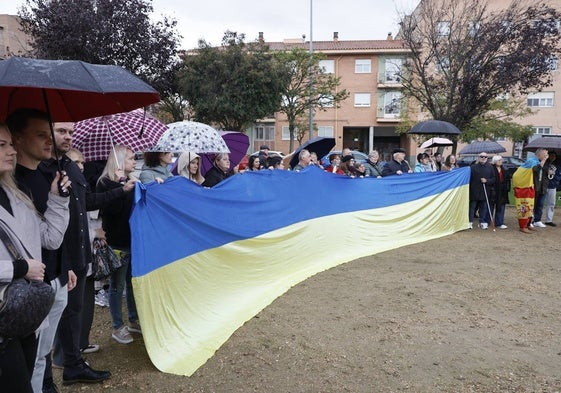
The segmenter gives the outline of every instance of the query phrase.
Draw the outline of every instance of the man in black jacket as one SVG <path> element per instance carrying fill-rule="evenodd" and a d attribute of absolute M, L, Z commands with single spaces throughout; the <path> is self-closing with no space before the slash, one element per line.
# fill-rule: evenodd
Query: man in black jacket
<path fill-rule="evenodd" d="M 53 176 L 45 176 L 38 168 L 42 160 L 49 158 L 53 143 L 51 136 L 48 115 L 41 111 L 23 108 L 15 111 L 7 118 L 6 122 L 12 133 L 12 140 L 17 153 L 17 162 L 15 175 L 19 188 L 31 197 L 38 212 L 42 213 L 48 208 L 46 204 Z M 50 251 L 42 248 L 42 259 L 46 266 L 45 279 L 55 290 L 55 301 L 46 319 L 48 326 L 39 330 L 37 352 L 32 378 L 32 387 L 35 392 L 41 391 L 46 392 L 57 391 L 52 380 L 51 364 L 47 364 L 47 358 L 52 346 L 57 326 L 67 302 L 67 293 L 76 286 L 76 276 L 71 272 L 65 270 L 58 256 L 58 250 Z M 51 380 L 44 386 L 44 374 Z"/>
<path fill-rule="evenodd" d="M 413 172 L 409 164 L 405 159 L 406 151 L 402 148 L 397 148 L 392 151 L 393 159 L 385 165 L 382 172 L 382 176 L 399 175 L 406 173 L 411 173 Z"/>
<path fill-rule="evenodd" d="M 471 165 L 471 173 L 469 191 L 469 225 L 471 230 L 473 227 L 473 221 L 476 209 L 479 213 L 479 221 L 481 229 L 487 229 L 489 224 L 491 221 L 491 213 L 489 210 L 489 203 L 490 205 L 489 195 L 495 182 L 495 177 L 494 170 L 488 162 L 488 154 L 482 151 L 479 155 L 478 161 Z"/>
<path fill-rule="evenodd" d="M 123 187 L 103 193 L 93 193 L 89 191 L 88 184 L 77 164 L 72 161 L 66 154 L 71 147 L 72 141 L 73 123 L 55 123 L 54 127 L 55 135 L 54 149 L 58 152 L 51 159 L 43 161 L 39 166 L 39 170 L 47 176 L 53 176 L 60 166 L 66 173 L 72 182 L 72 186 L 70 190 L 70 220 L 59 255 L 65 269 L 74 273 L 77 279 L 75 289 L 68 294 L 68 303 L 61 317 L 57 332 L 57 341 L 60 345 L 64 354 L 63 384 L 67 385 L 80 382 L 100 382 L 109 378 L 111 374 L 107 371 L 97 371 L 92 369 L 82 358 L 80 350 L 81 318 L 88 266 L 91 262 L 91 248 L 89 232 L 87 211 L 96 210 L 116 199 L 122 197 L 124 192 L 132 190 L 135 182 L 128 183 Z M 58 164 L 55 158 L 58 154 Z"/>

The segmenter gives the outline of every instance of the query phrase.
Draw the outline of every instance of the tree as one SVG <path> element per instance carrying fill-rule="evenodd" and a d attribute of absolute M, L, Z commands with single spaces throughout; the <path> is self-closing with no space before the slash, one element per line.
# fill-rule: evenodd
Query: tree
<path fill-rule="evenodd" d="M 290 81 L 283 93 L 283 98 L 279 112 L 286 114 L 289 126 L 290 138 L 289 151 L 294 151 L 294 142 L 296 135 L 297 125 L 302 124 L 302 120 L 310 110 L 310 105 L 314 110 L 321 110 L 325 111 L 330 108 L 339 108 L 341 103 L 350 95 L 346 90 L 337 90 L 341 79 L 330 74 L 324 73 L 319 63 L 325 56 L 320 53 L 313 53 L 312 56 L 302 48 L 294 48 L 290 51 L 277 52 L 276 55 L 280 62 L 285 65 L 285 69 Z M 310 73 L 313 81 L 310 89 Z M 303 135 L 305 130 L 300 130 Z"/>
<path fill-rule="evenodd" d="M 538 91 L 552 84 L 551 64 L 560 54 L 559 27 L 560 13 L 553 8 L 539 3 L 525 8 L 518 0 L 513 1 L 507 8 L 497 11 L 490 10 L 484 0 L 449 1 L 445 0 L 422 0 L 416 11 L 411 15 L 402 18 L 400 36 L 411 53 L 399 74 L 405 97 L 417 103 L 435 119 L 449 121 L 462 130 L 467 130 L 476 118 L 480 125 L 487 112 L 500 112 L 506 108 L 496 107 L 496 98 L 508 93 L 515 95 L 524 95 L 531 91 Z"/>
<path fill-rule="evenodd" d="M 164 97 L 177 93 L 176 73 L 181 62 L 177 54 L 180 36 L 175 32 L 176 21 L 166 18 L 158 22 L 151 22 L 150 15 L 153 11 L 151 0 L 27 0 L 18 12 L 21 19 L 22 30 L 33 38 L 31 44 L 35 56 L 48 59 L 74 59 L 96 64 L 110 64 L 122 66 L 152 85 Z"/>
<path fill-rule="evenodd" d="M 259 119 L 271 116 L 278 109 L 286 80 L 283 69 L 269 51 L 267 46 L 259 42 L 245 44 L 243 34 L 227 31 L 224 36 L 220 47 L 213 47 L 204 40 L 199 41 L 199 49 L 184 58 L 184 67 L 179 76 L 181 92 L 188 100 L 196 120 L 207 123 L 218 123 L 224 130 L 244 131 L 247 126 Z"/>

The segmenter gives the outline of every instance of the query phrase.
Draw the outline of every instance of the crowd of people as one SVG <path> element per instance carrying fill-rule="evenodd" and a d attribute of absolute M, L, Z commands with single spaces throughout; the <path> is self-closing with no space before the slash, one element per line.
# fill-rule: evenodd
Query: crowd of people
<path fill-rule="evenodd" d="M 489 164 L 489 155 L 485 152 L 481 152 L 476 161 L 471 166 L 469 205 L 469 226 L 473 229 L 473 221 L 478 213 L 479 228 L 486 230 L 491 224 L 500 229 L 508 229 L 504 222 L 505 206 L 510 203 L 509 194 L 513 188 L 522 186 L 514 184 L 508 171 L 503 168 L 503 158 L 499 155 L 493 156 Z M 526 200 L 522 207 L 517 206 L 519 229 L 522 233 L 531 234 L 536 227 L 557 226 L 553 221 L 553 217 L 556 198 L 556 192 L 561 180 L 561 169 L 555 152 L 548 153 L 546 149 L 541 148 L 536 150 L 535 156 L 527 160 L 527 167 L 532 171 L 528 191 L 519 196 Z M 545 221 L 542 221 L 544 206 L 546 211 Z"/>
<path fill-rule="evenodd" d="M 101 382 L 111 377 L 110 371 L 95 370 L 82 355 L 98 351 L 100 346 L 89 342 L 89 333 L 92 325 L 96 296 L 106 291 L 112 324 L 111 336 L 117 343 L 128 344 L 134 340 L 133 334 L 143 334 L 136 309 L 131 277 L 131 235 L 129 219 L 133 205 L 133 190 L 137 181 L 162 183 L 176 174 L 205 187 L 212 187 L 239 172 L 237 166 L 232 167 L 228 154 L 217 154 L 212 157 L 212 166 L 202 174 L 202 157 L 192 152 L 181 153 L 171 171 L 172 152 L 144 152 L 144 163 L 137 180 L 134 175 L 136 162 L 134 152 L 127 146 L 115 145 L 102 167 L 95 163 L 100 172 L 93 179 L 83 173 L 87 164 L 79 151 L 72 148 L 73 123 L 55 123 L 53 140 L 48 114 L 32 109 L 18 109 L 9 116 L 5 125 L 0 124 L 0 225 L 8 227 L 11 235 L 32 257 L 12 260 L 6 246 L 0 242 L 0 252 L 4 257 L 0 266 L 0 278 L 7 281 L 21 277 L 48 282 L 55 292 L 55 301 L 45 321 L 37 331 L 26 337 L 0 337 L 0 386 L 7 391 L 45 393 L 58 392 L 52 373 L 52 367 L 63 368 L 62 384 Z M 292 170 L 298 172 L 313 164 L 332 174 L 354 178 L 398 176 L 408 173 L 449 171 L 457 168 L 455 155 L 448 155 L 443 163 L 441 154 L 420 153 L 413 169 L 407 161 L 405 149 L 395 148 L 389 161 L 381 160 L 378 150 L 371 151 L 365 163 L 357 163 L 350 149 L 329 155 L 329 164 L 323 169 L 316 153 L 303 148 L 298 155 L 298 161 Z M 502 166 L 502 157 L 496 155 L 489 164 L 487 154 L 483 151 L 471 168 L 468 217 L 471 229 L 477 213 L 481 229 L 487 229 L 492 221 L 499 229 L 506 229 L 504 214 L 511 185 L 510 175 Z M 534 227 L 554 226 L 553 219 L 557 186 L 561 180 L 561 168 L 554 153 L 538 148 L 533 172 L 535 199 L 533 219 L 519 229 L 530 234 Z M 95 282 L 92 267 L 92 242 L 93 238 L 104 242 L 112 248 L 122 265 L 110 274 L 107 287 Z M 262 146 L 258 155 L 251 156 L 246 171 L 283 170 L 285 164 L 280 156 L 268 155 L 268 146 Z M 122 310 L 123 296 L 126 300 L 127 314 L 125 321 Z M 541 221 L 545 209 L 545 224 Z"/>

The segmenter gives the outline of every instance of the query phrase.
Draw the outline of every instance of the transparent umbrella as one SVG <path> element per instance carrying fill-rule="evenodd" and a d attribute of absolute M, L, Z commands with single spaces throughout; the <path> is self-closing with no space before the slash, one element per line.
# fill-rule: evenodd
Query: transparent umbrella
<path fill-rule="evenodd" d="M 231 153 L 224 140 L 216 129 L 206 124 L 192 121 L 185 121 L 168 124 L 168 130 L 161 136 L 156 145 L 146 151 L 161 152 L 185 152 L 189 151 L 197 153 Z"/>

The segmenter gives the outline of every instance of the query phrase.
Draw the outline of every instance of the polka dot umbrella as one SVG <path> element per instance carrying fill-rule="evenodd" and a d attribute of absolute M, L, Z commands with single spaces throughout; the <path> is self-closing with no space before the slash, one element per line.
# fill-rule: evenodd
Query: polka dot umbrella
<path fill-rule="evenodd" d="M 189 151 L 197 153 L 229 153 L 231 152 L 218 131 L 206 124 L 192 121 L 184 121 L 168 124 L 168 130 L 161 136 L 156 145 L 146 151 L 161 152 L 185 152 Z"/>

